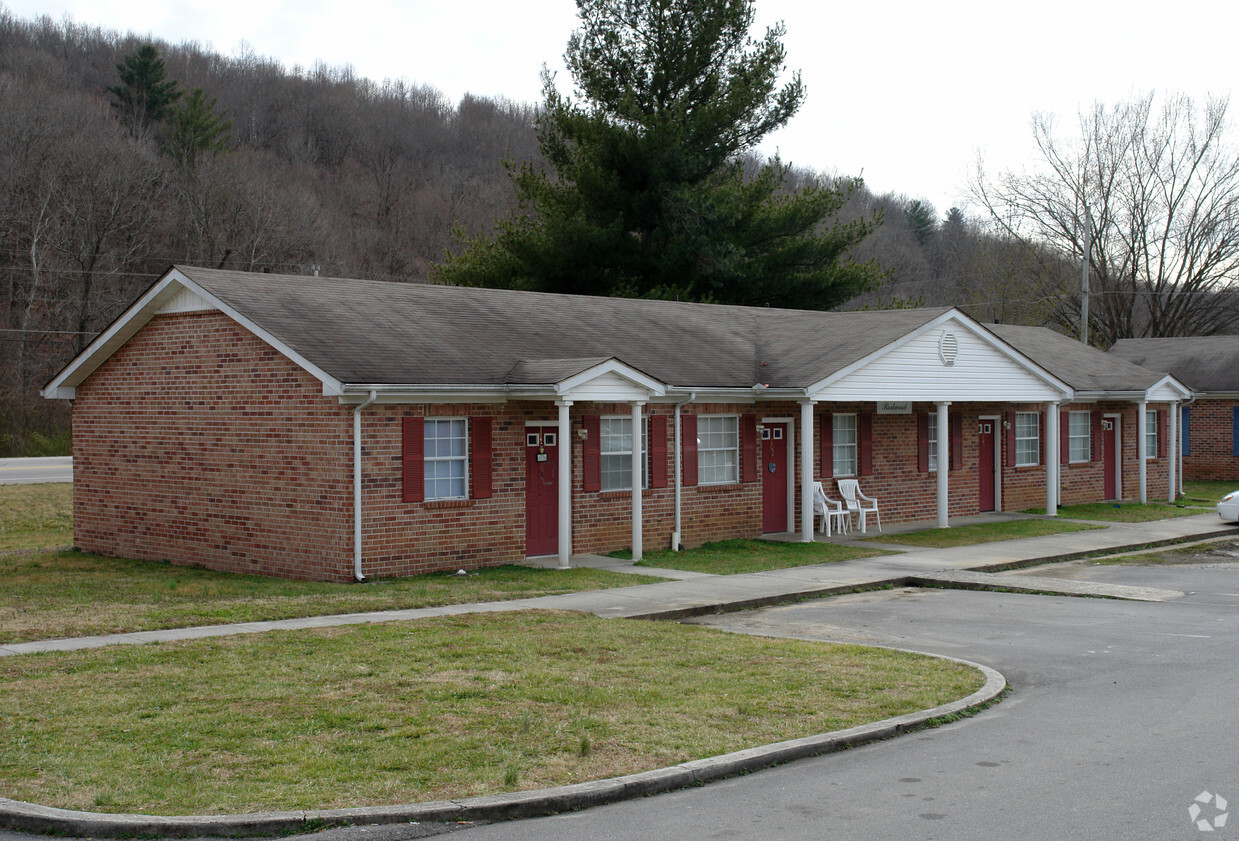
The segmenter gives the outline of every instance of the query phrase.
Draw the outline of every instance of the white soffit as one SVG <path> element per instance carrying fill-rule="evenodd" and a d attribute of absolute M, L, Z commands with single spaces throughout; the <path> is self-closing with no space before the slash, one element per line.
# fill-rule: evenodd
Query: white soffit
<path fill-rule="evenodd" d="M 184 288 L 174 298 L 159 310 L 160 314 L 167 314 L 212 311 L 219 309 L 216 305 L 192 289 Z"/>
<path fill-rule="evenodd" d="M 841 371 L 835 376 L 817 385 L 809 398 L 824 401 L 876 401 L 891 400 L 925 402 L 948 401 L 988 402 L 1044 402 L 1062 400 L 1071 389 L 999 340 L 982 331 L 960 315 L 948 313 L 898 342 Z"/>

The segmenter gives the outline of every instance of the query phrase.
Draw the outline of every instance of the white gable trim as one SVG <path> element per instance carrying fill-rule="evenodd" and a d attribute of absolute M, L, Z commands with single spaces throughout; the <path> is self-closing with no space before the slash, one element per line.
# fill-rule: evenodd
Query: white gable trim
<path fill-rule="evenodd" d="M 613 358 L 582 371 L 555 384 L 556 395 L 564 399 L 604 402 L 611 401 L 637 401 L 666 396 L 666 385 L 617 359 Z"/>
<path fill-rule="evenodd" d="M 48 383 L 41 393 L 44 397 L 54 399 L 73 399 L 77 387 L 140 330 L 155 316 L 163 312 L 183 312 L 192 310 L 169 310 L 169 306 L 181 302 L 199 301 L 208 306 L 197 309 L 212 309 L 220 311 L 294 362 L 321 382 L 325 396 L 343 394 L 343 384 L 310 362 L 272 335 L 194 282 L 174 267 L 155 284 Z"/>
<path fill-rule="evenodd" d="M 853 389 L 845 386 L 846 381 L 913 342 L 925 340 L 936 331 L 943 334 L 937 353 L 939 363 L 948 369 L 954 365 L 959 336 L 952 343 L 947 335 L 957 332 L 970 341 L 982 344 L 994 352 L 999 360 L 1013 365 L 1027 375 L 1020 401 L 1056 401 L 1068 399 L 1074 394 L 1071 387 L 978 324 L 959 310 L 952 309 L 806 388 L 804 393 L 811 399 L 822 401 L 874 399 L 872 394 L 852 394 Z M 911 399 L 975 400 L 979 399 L 1003 401 L 1011 398 L 1000 389 L 980 397 L 975 394 L 952 394 L 950 388 L 937 389 L 934 396 L 910 397 L 926 390 L 924 372 L 910 370 L 903 375 L 906 382 L 890 382 L 880 399 L 900 400 Z"/>
<path fill-rule="evenodd" d="M 182 289 L 172 300 L 160 309 L 160 314 L 167 314 L 210 311 L 214 311 L 218 308 L 210 301 L 190 289 Z"/>
<path fill-rule="evenodd" d="M 1190 398 L 1193 394 L 1190 389 L 1171 375 L 1167 375 L 1147 389 L 1146 393 L 1148 401 L 1159 402 L 1179 401 Z"/>

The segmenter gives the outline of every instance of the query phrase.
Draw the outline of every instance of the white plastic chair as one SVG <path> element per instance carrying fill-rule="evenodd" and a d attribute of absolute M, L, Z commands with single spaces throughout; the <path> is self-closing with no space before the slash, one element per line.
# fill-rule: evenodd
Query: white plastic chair
<path fill-rule="evenodd" d="M 839 534 L 846 533 L 849 519 L 848 512 L 842 502 L 831 499 L 825 495 L 823 482 L 813 482 L 813 512 L 815 517 L 820 515 L 823 519 L 818 530 L 831 537 L 833 521 L 837 519 Z"/>
<path fill-rule="evenodd" d="M 839 479 L 837 483 L 839 492 L 843 499 L 850 516 L 859 515 L 862 533 L 867 533 L 867 517 L 871 512 L 877 521 L 879 533 L 881 531 L 880 516 L 878 512 L 878 503 L 876 499 L 865 495 L 860 491 L 857 479 Z"/>

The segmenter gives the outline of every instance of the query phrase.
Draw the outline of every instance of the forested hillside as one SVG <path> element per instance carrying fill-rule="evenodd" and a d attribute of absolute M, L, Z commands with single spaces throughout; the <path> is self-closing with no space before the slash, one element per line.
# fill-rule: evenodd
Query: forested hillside
<path fill-rule="evenodd" d="M 168 78 L 182 95 L 176 104 L 197 145 L 177 146 L 170 125 L 147 131 L 117 107 L 120 66 L 146 43 L 131 36 L 51 19 L 19 20 L 0 10 L 0 455 L 49 452 L 66 446 L 67 406 L 38 398 L 38 389 L 173 262 L 247 270 L 425 281 L 453 244 L 453 230 L 476 235 L 513 207 L 514 195 L 503 160 L 538 162 L 535 105 L 469 97 L 449 103 L 428 79 L 421 83 L 375 83 L 344 68 L 290 68 L 253 53 L 225 57 L 194 44 L 153 43 Z M 1052 318 L 1036 287 L 1061 283 L 1067 270 L 1059 261 L 983 233 L 954 209 L 943 222 L 933 207 L 895 195 L 876 197 L 862 189 L 855 192 L 840 217 L 859 218 L 884 207 L 884 224 L 852 255 L 861 260 L 876 258 L 887 273 L 884 285 L 849 304 L 854 307 L 958 304 L 982 319 L 1039 323 Z M 786 189 L 826 176 L 793 167 Z"/>

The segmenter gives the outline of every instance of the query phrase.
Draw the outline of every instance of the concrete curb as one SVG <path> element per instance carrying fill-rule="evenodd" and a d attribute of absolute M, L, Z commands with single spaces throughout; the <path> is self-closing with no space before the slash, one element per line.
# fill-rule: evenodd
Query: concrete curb
<path fill-rule="evenodd" d="M 785 741 L 636 774 L 554 788 L 448 801 L 328 810 L 196 816 L 158 816 L 96 813 L 60 809 L 0 798 L 0 828 L 81 837 L 242 837 L 291 834 L 340 826 L 467 821 L 495 821 L 538 816 L 574 810 L 681 789 L 801 759 L 844 750 L 928 727 L 943 719 L 967 714 L 990 705 L 1007 690 L 1005 678 L 996 670 L 974 662 L 932 654 L 926 655 L 971 666 L 985 674 L 985 685 L 967 697 L 934 708 L 826 734 Z"/>

